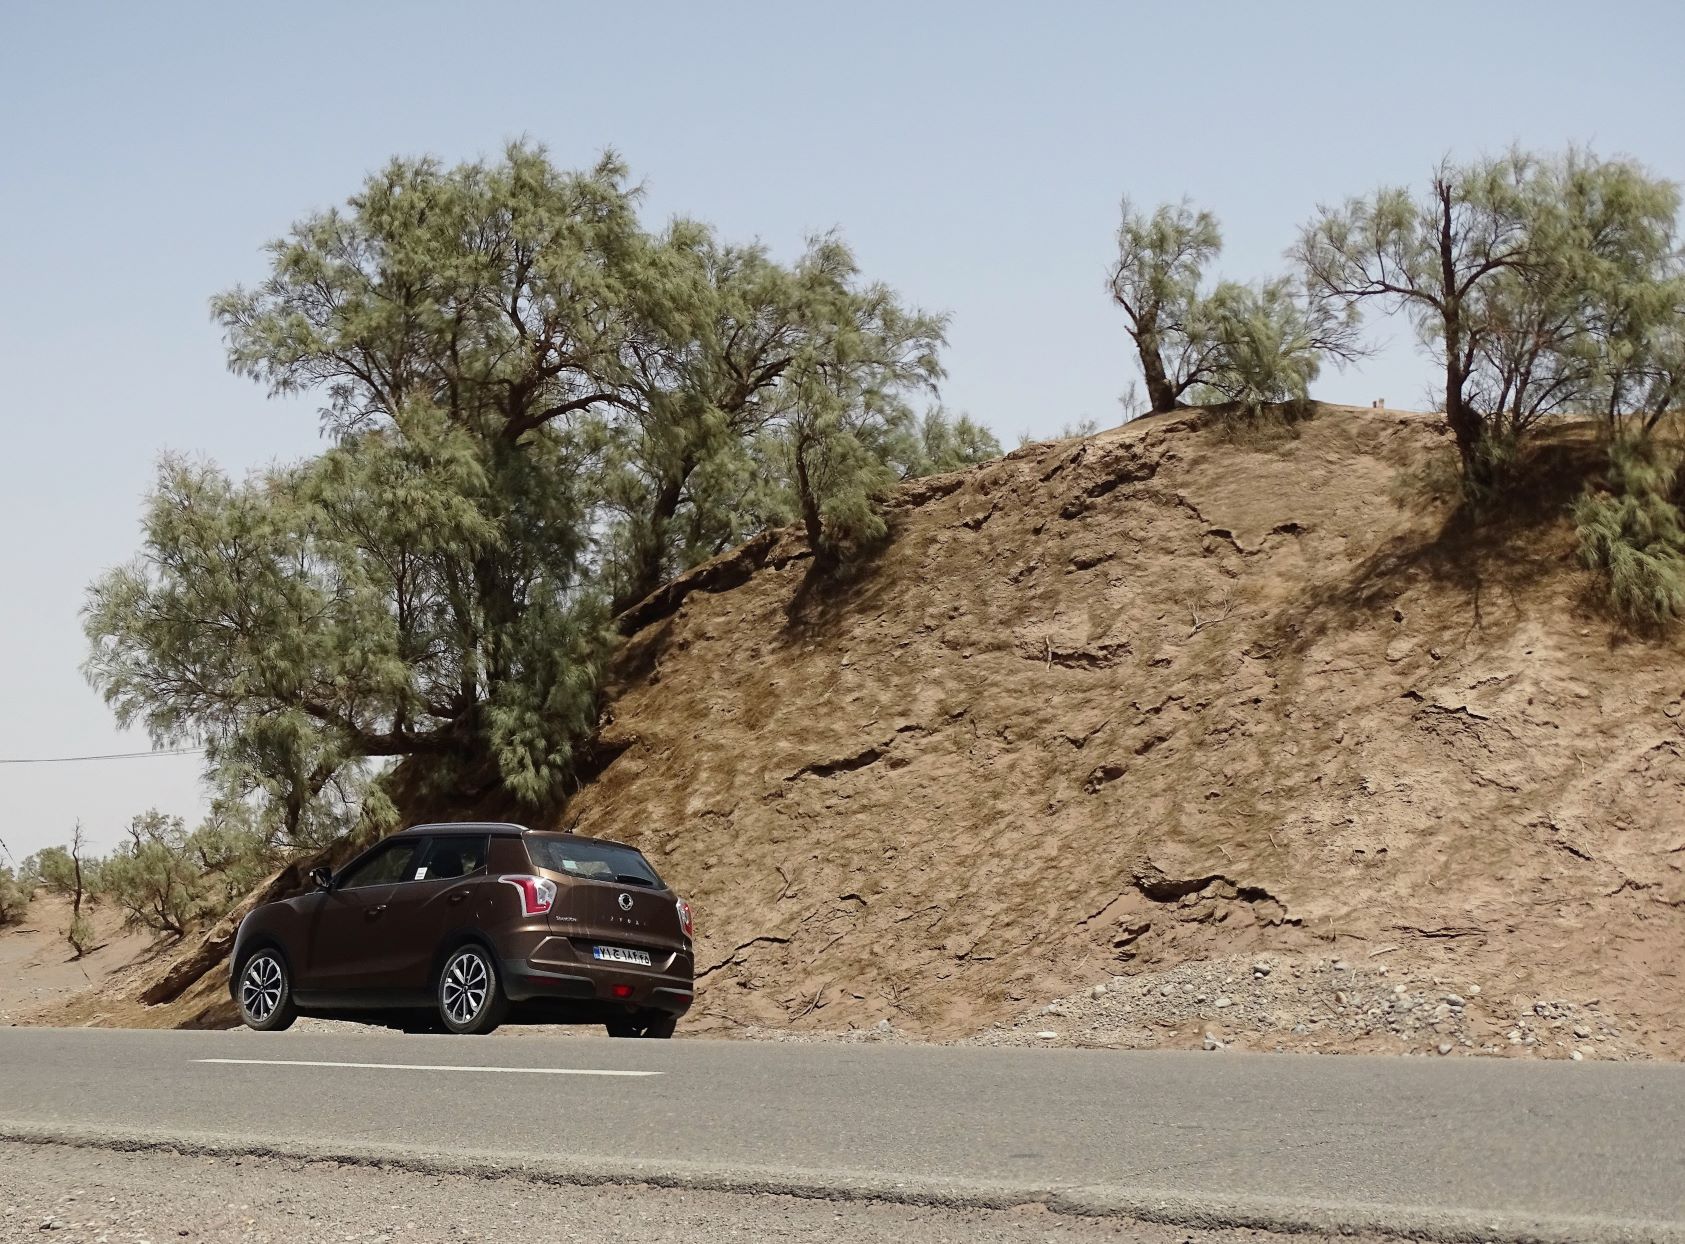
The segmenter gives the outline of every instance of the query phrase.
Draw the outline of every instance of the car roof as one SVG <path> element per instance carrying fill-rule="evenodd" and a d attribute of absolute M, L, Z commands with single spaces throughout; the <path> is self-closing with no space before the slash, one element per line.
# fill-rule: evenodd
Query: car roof
<path fill-rule="evenodd" d="M 499 836 L 512 836 L 531 832 L 527 827 L 516 823 L 479 821 L 425 823 L 407 827 L 397 833 L 406 835 L 439 832 L 483 831 Z"/>
<path fill-rule="evenodd" d="M 575 835 L 569 830 L 541 831 L 517 823 L 484 821 L 462 821 L 458 822 L 436 822 L 414 825 L 397 832 L 394 836 L 438 833 L 483 832 L 500 837 L 512 837 L 540 833 L 555 833 L 579 838 L 583 841 L 598 842 L 637 851 L 631 845 L 615 840 L 589 836 Z"/>

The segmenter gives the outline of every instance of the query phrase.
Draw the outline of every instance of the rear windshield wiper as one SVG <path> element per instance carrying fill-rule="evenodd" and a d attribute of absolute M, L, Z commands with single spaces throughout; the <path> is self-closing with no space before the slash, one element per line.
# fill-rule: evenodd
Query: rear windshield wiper
<path fill-rule="evenodd" d="M 616 874 L 615 880 L 619 883 L 637 885 L 654 889 L 655 883 L 647 878 L 625 874 Z"/>

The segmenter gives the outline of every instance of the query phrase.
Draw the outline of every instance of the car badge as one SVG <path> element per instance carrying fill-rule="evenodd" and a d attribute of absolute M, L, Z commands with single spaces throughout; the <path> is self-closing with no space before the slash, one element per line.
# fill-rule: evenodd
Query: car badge
<path fill-rule="evenodd" d="M 634 903 L 632 896 L 628 893 L 620 893 L 618 900 L 619 905 L 623 911 L 631 911 L 633 907 Z"/>

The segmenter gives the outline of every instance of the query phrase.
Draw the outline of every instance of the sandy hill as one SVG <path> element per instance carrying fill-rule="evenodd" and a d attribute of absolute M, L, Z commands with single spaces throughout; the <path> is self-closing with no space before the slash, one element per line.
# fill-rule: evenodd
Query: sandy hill
<path fill-rule="evenodd" d="M 70 900 L 42 893 L 31 903 L 21 923 L 0 927 L 0 1026 L 33 1022 L 39 1012 L 62 1004 L 64 1000 L 90 989 L 103 989 L 114 976 L 149 966 L 156 954 L 168 955 L 168 946 L 154 947 L 153 939 L 143 932 L 124 928 L 121 914 L 106 904 L 90 905 L 86 913 L 96 935 L 87 955 L 78 957 L 64 936 L 72 915 Z"/>
<path fill-rule="evenodd" d="M 1679 644 L 1626 637 L 1589 605 L 1563 513 L 1590 449 L 1571 433 L 1544 448 L 1537 492 L 1501 522 L 1456 516 L 1412 487 L 1448 449 L 1437 418 L 1325 407 L 1290 433 L 1239 442 L 1198 414 L 1153 417 L 1086 439 L 1032 445 L 978 469 L 909 484 L 895 500 L 888 546 L 845 582 L 815 583 L 799 537 L 775 532 L 683 578 L 635 610 L 615 676 L 600 768 L 561 816 L 576 831 L 636 841 L 698 908 L 701 983 L 694 1028 L 840 1031 L 878 1028 L 936 1037 L 1051 1031 L 1131 1044 L 1221 1039 L 1320 1048 L 1478 1048 L 1673 1054 L 1685 997 L 1677 971 L 1685 941 L 1685 664 Z M 150 1023 L 216 997 L 208 979 Z M 136 1020 L 112 1001 L 75 1013 Z"/>

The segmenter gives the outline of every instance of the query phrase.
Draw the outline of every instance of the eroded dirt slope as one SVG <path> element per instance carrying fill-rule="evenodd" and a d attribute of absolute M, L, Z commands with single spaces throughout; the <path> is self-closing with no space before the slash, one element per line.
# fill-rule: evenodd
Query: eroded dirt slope
<path fill-rule="evenodd" d="M 1387 954 L 1393 973 L 1478 974 L 1490 999 L 1592 998 L 1663 1054 L 1685 1004 L 1677 969 L 1685 942 L 1685 765 L 1680 648 L 1625 639 L 1587 607 L 1557 496 L 1538 499 L 1541 522 L 1470 532 L 1439 507 L 1394 499 L 1445 442 L 1433 417 L 1329 408 L 1288 437 L 1246 448 L 1177 416 L 1144 420 L 1088 440 L 1029 447 L 987 467 L 910 486 L 896 509 L 894 542 L 852 585 L 816 590 L 796 540 L 752 550 L 756 573 L 711 569 L 671 615 L 648 622 L 629 642 L 606 741 L 619 756 L 574 799 L 566 818 L 577 831 L 638 841 L 700 910 L 701 1022 L 835 1030 L 879 1023 L 932 1036 L 959 1036 L 1110 977 L 1265 951 L 1326 959 Z"/>

